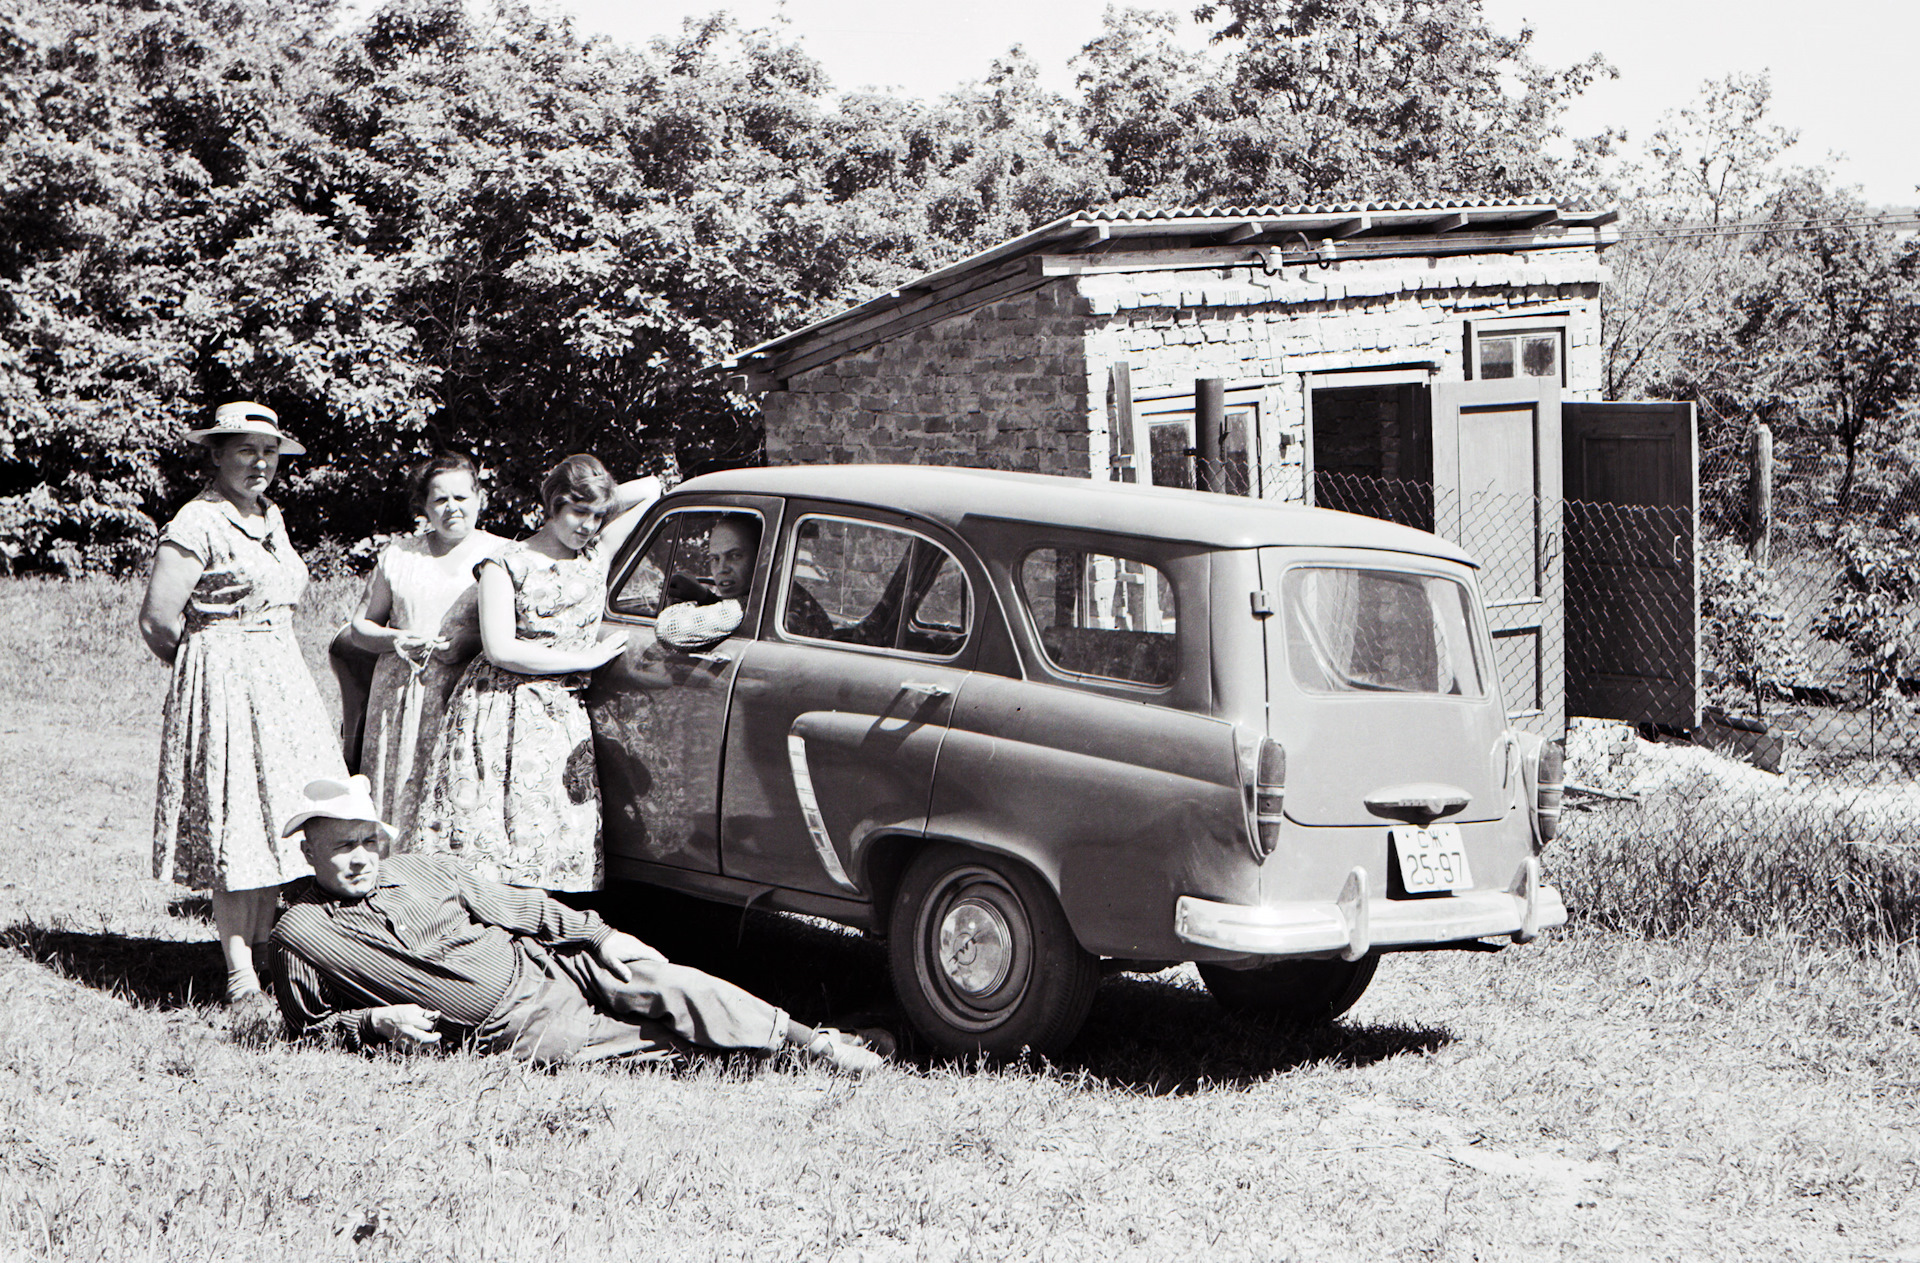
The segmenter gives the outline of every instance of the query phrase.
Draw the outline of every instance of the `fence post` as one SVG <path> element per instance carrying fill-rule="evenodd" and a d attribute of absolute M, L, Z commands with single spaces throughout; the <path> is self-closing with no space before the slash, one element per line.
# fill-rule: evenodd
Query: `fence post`
<path fill-rule="evenodd" d="M 1773 473 L 1772 436 L 1768 424 L 1755 424 L 1750 437 L 1750 511 L 1749 556 L 1754 563 L 1763 567 L 1770 564 L 1772 524 L 1772 483 Z"/>

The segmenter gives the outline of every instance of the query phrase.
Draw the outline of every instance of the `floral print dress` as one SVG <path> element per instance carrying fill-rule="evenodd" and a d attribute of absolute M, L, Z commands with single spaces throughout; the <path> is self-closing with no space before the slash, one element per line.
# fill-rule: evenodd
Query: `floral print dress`
<path fill-rule="evenodd" d="M 589 719 L 579 697 L 590 679 L 588 672 L 551 676 L 522 675 L 496 667 L 482 655 L 469 664 L 450 697 L 434 749 L 433 771 L 405 849 L 451 855 L 482 876 L 511 884 L 563 891 L 597 890 L 602 885 L 599 797 Z M 513 585 L 517 637 L 564 650 L 586 650 L 595 643 L 605 597 L 605 563 L 591 550 L 574 559 L 554 560 L 520 543 L 475 566 L 501 565 Z"/>
<path fill-rule="evenodd" d="M 291 545 L 279 507 L 268 503 L 264 516 L 247 516 L 211 487 L 181 509 L 159 537 L 197 558 L 204 569 L 185 607 L 185 630 L 176 654 L 164 712 L 154 828 L 153 875 L 197 890 L 242 891 L 277 886 L 311 872 L 297 841 L 281 839 L 281 826 L 299 807 L 306 784 L 317 777 L 343 777 L 346 770 L 324 706 L 293 634 L 293 610 L 309 582 L 306 566 Z"/>

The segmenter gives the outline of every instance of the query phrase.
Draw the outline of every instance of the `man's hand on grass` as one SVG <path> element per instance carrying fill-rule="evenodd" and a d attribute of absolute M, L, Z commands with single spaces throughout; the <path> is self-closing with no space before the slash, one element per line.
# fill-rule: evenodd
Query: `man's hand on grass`
<path fill-rule="evenodd" d="M 632 982 L 632 971 L 626 966 L 629 961 L 655 961 L 666 963 L 667 959 L 662 953 L 626 932 L 614 931 L 594 949 L 597 959 L 621 982 Z"/>
<path fill-rule="evenodd" d="M 401 1044 L 410 1047 L 438 1043 L 441 1037 L 435 1026 L 441 1016 L 439 1012 L 425 1009 L 417 1004 L 403 1004 L 372 1009 L 368 1013 L 368 1025 L 377 1039 Z"/>

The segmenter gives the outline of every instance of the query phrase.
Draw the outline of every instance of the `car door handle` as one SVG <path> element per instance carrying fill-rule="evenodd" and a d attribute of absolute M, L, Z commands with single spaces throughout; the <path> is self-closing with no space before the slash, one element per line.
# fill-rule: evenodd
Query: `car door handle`
<path fill-rule="evenodd" d="M 944 684 L 932 682 L 905 682 L 899 687 L 902 692 L 919 695 L 929 700 L 944 698 L 952 695 L 952 688 Z"/>
<path fill-rule="evenodd" d="M 734 654 L 727 652 L 697 652 L 686 655 L 698 660 L 719 665 L 724 665 L 734 661 Z"/>

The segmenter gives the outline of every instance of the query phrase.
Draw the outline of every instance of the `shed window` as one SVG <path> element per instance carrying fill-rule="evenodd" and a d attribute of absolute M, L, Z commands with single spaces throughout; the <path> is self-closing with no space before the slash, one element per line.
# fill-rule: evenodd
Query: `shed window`
<path fill-rule="evenodd" d="M 1526 328 L 1514 322 L 1474 322 L 1470 327 L 1472 375 L 1477 379 L 1548 378 L 1565 384 L 1565 327 L 1560 324 L 1536 324 Z"/>
<path fill-rule="evenodd" d="M 1175 651 L 1176 609 L 1173 585 L 1161 569 L 1138 560 L 1064 547 L 1043 547 L 1026 554 L 1019 571 L 1020 591 L 1049 662 L 1063 672 L 1152 686 L 1171 684 L 1177 667 Z"/>

